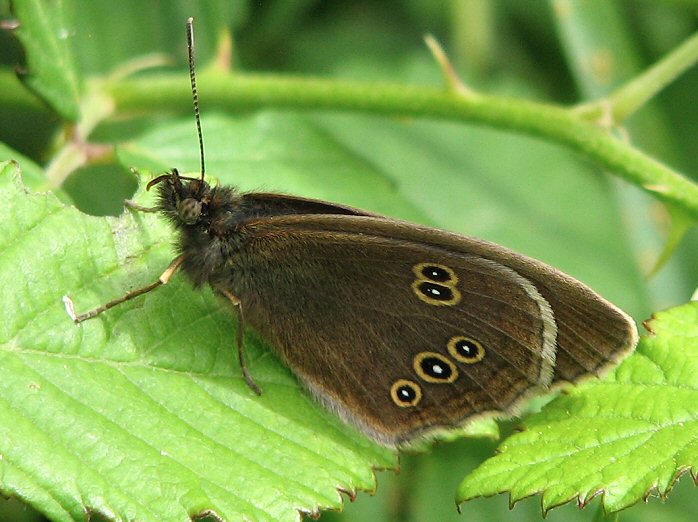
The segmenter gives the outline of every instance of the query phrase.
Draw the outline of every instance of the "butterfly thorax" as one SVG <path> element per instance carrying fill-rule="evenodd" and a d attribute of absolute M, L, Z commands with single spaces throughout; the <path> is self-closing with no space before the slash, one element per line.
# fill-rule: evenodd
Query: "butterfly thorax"
<path fill-rule="evenodd" d="M 176 249 L 185 256 L 182 268 L 197 287 L 206 284 L 216 285 L 216 282 L 229 277 L 229 262 L 243 247 L 244 241 L 241 224 L 248 218 L 243 206 L 243 198 L 233 186 L 212 186 L 200 179 L 183 178 L 176 170 L 151 182 L 158 184 L 158 209 L 170 222 L 178 233 L 175 245 Z"/>

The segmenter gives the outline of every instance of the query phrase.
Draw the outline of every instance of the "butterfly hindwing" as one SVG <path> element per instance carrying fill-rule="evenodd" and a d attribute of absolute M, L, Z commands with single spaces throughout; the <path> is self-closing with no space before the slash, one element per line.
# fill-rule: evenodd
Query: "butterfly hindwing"
<path fill-rule="evenodd" d="M 563 320 L 573 322 L 574 336 L 556 316 L 550 299 L 575 280 L 563 276 L 555 288 L 540 287 L 520 266 L 511 266 L 482 254 L 491 244 L 424 227 L 407 231 L 403 223 L 374 216 L 291 215 L 259 219 L 244 225 L 241 251 L 231 259 L 231 290 L 240 300 L 245 320 L 264 336 L 282 358 L 318 398 L 373 437 L 387 444 L 398 444 L 435 428 L 456 426 L 478 413 L 507 411 L 530 390 L 604 367 L 628 342 L 627 337 L 608 349 L 589 348 L 579 360 L 569 355 L 577 352 L 568 346 L 562 353 L 566 374 L 558 374 L 555 364 L 561 352 L 557 341 L 576 342 L 595 328 L 593 316 L 586 323 L 573 309 L 564 311 Z M 615 335 L 620 338 L 628 335 L 624 315 L 615 319 Z M 573 289 L 585 299 L 602 299 L 582 285 Z M 609 314 L 604 300 L 597 312 Z"/>

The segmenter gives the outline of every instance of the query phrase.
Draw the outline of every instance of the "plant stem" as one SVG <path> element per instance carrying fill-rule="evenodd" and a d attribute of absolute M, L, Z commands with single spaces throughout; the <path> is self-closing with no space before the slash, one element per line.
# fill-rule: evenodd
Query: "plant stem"
<path fill-rule="evenodd" d="M 698 58 L 698 32 L 666 56 L 644 72 L 611 94 L 608 100 L 613 108 L 614 121 L 624 121 L 641 107 L 650 99 L 689 68 L 695 65 Z"/>
<path fill-rule="evenodd" d="M 214 107 L 228 111 L 267 108 L 294 110 L 328 110 L 358 112 L 377 115 L 421 118 L 475 123 L 547 139 L 583 154 L 617 175 L 649 192 L 666 203 L 680 208 L 698 220 L 698 186 L 667 166 L 638 150 L 611 133 L 587 121 L 567 108 L 517 99 L 473 93 L 464 95 L 438 88 L 377 83 L 351 83 L 331 80 L 238 74 L 210 71 L 201 75 L 199 82 L 205 95 L 201 105 L 208 108 Z M 112 83 L 109 89 L 115 100 L 118 112 L 164 110 L 190 110 L 191 98 L 187 80 L 181 75 L 161 75 L 142 79 L 129 79 Z"/>

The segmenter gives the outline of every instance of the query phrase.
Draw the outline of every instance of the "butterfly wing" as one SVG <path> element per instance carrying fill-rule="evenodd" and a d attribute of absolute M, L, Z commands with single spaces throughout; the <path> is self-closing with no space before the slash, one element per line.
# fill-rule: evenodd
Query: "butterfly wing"
<path fill-rule="evenodd" d="M 508 411 L 531 390 L 597 372 L 632 349 L 637 337 L 635 325 L 629 317 L 579 282 L 543 264 L 490 243 L 434 229 L 373 216 L 349 215 L 291 215 L 254 220 L 241 228 L 241 249 L 231 260 L 230 281 L 221 282 L 239 298 L 245 319 L 272 345 L 286 363 L 321 401 L 377 440 L 390 445 L 404 443 L 435 429 L 459 425 L 477 414 Z"/>

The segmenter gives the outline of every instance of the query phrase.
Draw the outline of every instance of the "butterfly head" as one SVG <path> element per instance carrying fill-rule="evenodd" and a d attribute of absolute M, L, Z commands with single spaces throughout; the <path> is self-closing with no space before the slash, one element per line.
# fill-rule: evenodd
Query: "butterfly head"
<path fill-rule="evenodd" d="M 183 225 L 197 225 L 208 216 L 208 208 L 212 195 L 211 188 L 207 182 L 202 179 L 181 176 L 177 170 L 173 169 L 170 173 L 162 175 L 149 182 L 146 188 L 149 189 L 158 184 L 159 196 L 158 208 L 174 222 Z"/>

